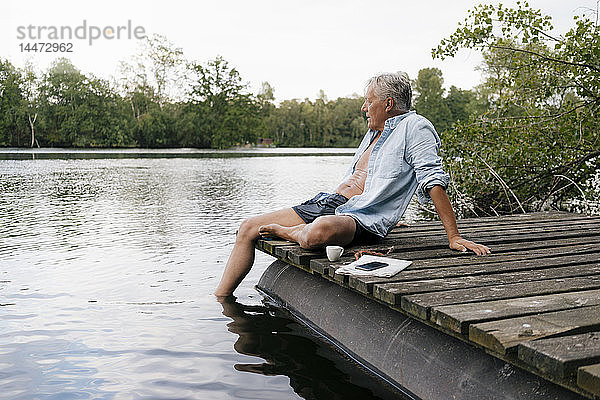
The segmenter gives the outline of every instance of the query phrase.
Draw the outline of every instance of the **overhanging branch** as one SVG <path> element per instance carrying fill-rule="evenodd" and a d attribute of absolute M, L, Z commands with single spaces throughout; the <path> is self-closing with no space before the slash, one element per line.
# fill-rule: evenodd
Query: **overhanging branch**
<path fill-rule="evenodd" d="M 490 45 L 490 47 L 503 50 L 507 50 L 511 51 L 520 52 L 536 56 L 548 61 L 552 61 L 553 62 L 562 64 L 575 66 L 588 68 L 598 72 L 600 72 L 600 67 L 590 64 L 573 62 L 559 59 L 538 53 L 530 50 L 515 48 L 508 46 Z"/>

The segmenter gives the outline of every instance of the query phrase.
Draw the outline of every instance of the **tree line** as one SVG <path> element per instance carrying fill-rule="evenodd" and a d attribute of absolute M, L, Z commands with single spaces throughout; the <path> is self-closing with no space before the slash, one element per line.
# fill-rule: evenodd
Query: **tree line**
<path fill-rule="evenodd" d="M 173 46 L 163 37 L 156 36 L 147 40 L 143 53 L 120 65 L 120 76 L 112 81 L 85 74 L 64 58 L 56 60 L 46 71 L 36 72 L 31 64 L 19 69 L 6 60 L 0 60 L 0 146 L 23 147 L 133 147 L 163 148 L 172 147 L 221 148 L 254 144 L 264 138 L 271 139 L 276 146 L 355 146 L 366 130 L 366 123 L 360 111 L 362 100 L 360 95 L 328 101 L 323 92 L 317 100 L 286 100 L 275 106 L 272 86 L 264 82 L 259 93 L 251 93 L 237 70 L 220 56 L 203 64 L 185 60 L 181 51 Z"/>
<path fill-rule="evenodd" d="M 158 148 L 175 147 L 222 148 L 255 144 L 266 138 L 277 146 L 310 147 L 352 147 L 359 143 L 366 130 L 364 114 L 360 110 L 363 100 L 359 95 L 329 101 L 322 90 L 316 99 L 291 99 L 274 104 L 274 88 L 266 81 L 257 93 L 251 93 L 237 70 L 220 56 L 203 64 L 187 61 L 180 50 L 162 36 L 156 35 L 147 39 L 139 54 L 120 64 L 119 76 L 111 81 L 83 73 L 66 58 L 57 59 L 46 71 L 37 72 L 31 64 L 19 69 L 6 60 L 0 60 L 0 146 L 27 147 L 139 147 Z M 421 70 L 415 82 L 418 93 L 416 97 L 417 110 L 426 112 L 441 130 L 446 130 L 455 120 L 466 118 L 474 98 L 474 93 L 452 87 L 446 98 L 441 87 L 441 71 L 434 69 Z M 444 114 L 436 108 L 441 101 L 444 106 Z"/>

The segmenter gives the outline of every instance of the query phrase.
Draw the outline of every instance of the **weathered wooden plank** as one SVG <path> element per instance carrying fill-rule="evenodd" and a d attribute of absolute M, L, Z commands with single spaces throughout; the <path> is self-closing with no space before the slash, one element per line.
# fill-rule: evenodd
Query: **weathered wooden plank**
<path fill-rule="evenodd" d="M 562 222 L 560 226 L 552 223 L 543 223 L 532 225 L 530 224 L 518 226 L 512 225 L 490 226 L 473 227 L 459 228 L 462 236 L 465 237 L 475 236 L 479 237 L 483 235 L 494 237 L 508 237 L 518 234 L 551 232 L 562 231 L 560 232 L 575 231 L 585 228 L 591 229 L 600 227 L 600 218 L 595 218 L 576 221 Z M 445 229 L 432 229 L 424 231 L 408 228 L 398 228 L 389 233 L 387 237 L 395 240 L 405 238 L 410 238 L 414 237 L 423 238 L 446 237 Z"/>
<path fill-rule="evenodd" d="M 560 247 L 573 245 L 600 244 L 600 235 L 598 236 L 578 237 L 559 239 L 551 239 L 540 241 L 522 242 L 502 244 L 498 244 L 491 246 L 493 254 L 503 255 L 517 251 L 543 249 L 551 249 L 555 247 Z M 349 248 L 347 252 L 351 253 L 357 250 L 363 250 L 387 248 L 393 245 L 395 247 L 394 254 L 408 260 L 433 259 L 441 259 L 453 257 L 474 257 L 473 253 L 459 253 L 446 247 L 426 250 L 418 250 L 414 251 L 396 248 L 396 247 L 393 242 L 388 242 L 384 241 L 381 245 Z"/>
<path fill-rule="evenodd" d="M 346 275 L 334 274 L 331 270 L 335 270 L 343 265 L 347 265 L 355 259 L 349 257 L 345 257 L 340 260 L 335 262 L 331 262 L 326 258 L 319 258 L 310 260 L 310 270 L 312 273 L 321 275 L 330 280 L 333 280 L 338 283 L 342 285 L 347 286 L 348 282 L 348 276 Z"/>
<path fill-rule="evenodd" d="M 557 246 L 549 248 L 528 250 L 516 250 L 510 253 L 501 253 L 495 252 L 484 257 L 477 256 L 472 253 L 463 253 L 453 252 L 454 257 L 430 259 L 418 259 L 400 274 L 393 278 L 406 276 L 411 277 L 416 275 L 415 279 L 424 279 L 445 277 L 446 269 L 457 268 L 457 273 L 464 273 L 476 271 L 478 267 L 496 269 L 501 272 L 511 270 L 511 265 L 516 265 L 515 270 L 521 269 L 522 261 L 564 256 L 566 254 L 571 254 L 575 257 L 590 254 L 598 254 L 600 250 L 600 237 L 597 243 L 590 243 L 581 245 Z M 332 263 L 324 259 L 310 260 L 315 262 L 317 271 L 326 271 L 329 277 L 334 278 L 335 271 L 339 266 L 349 263 L 353 260 L 352 252 L 347 252 L 339 262 Z M 382 278 L 364 278 L 368 285 L 369 280 L 387 282 Z M 391 254 L 390 257 L 397 258 L 411 258 L 403 256 L 406 254 Z M 372 289 L 367 289 L 369 294 L 372 293 Z"/>
<path fill-rule="evenodd" d="M 490 255 L 485 257 L 479 257 L 472 254 L 459 253 L 448 249 L 442 251 L 455 257 L 419 260 L 415 260 L 411 266 L 403 272 L 400 279 L 404 279 L 405 274 L 407 279 L 432 278 L 474 273 L 485 273 L 484 267 L 477 264 L 494 264 L 489 268 L 495 268 L 499 271 L 519 270 L 528 268 L 528 264 L 536 262 L 528 260 L 537 257 L 546 257 L 568 253 L 574 254 L 565 259 L 565 264 L 582 261 L 576 254 L 600 250 L 600 239 L 590 238 L 588 241 L 599 240 L 598 244 L 592 243 L 567 247 L 552 247 L 548 249 L 518 250 L 509 254 L 502 253 L 501 248 Z M 275 256 L 296 263 L 303 263 L 307 266 L 312 258 L 316 263 L 309 268 L 320 274 L 328 274 L 331 278 L 335 277 L 334 271 L 338 266 L 352 261 L 352 251 L 347 251 L 348 255 L 337 263 L 331 263 L 318 252 L 308 252 L 296 246 L 289 246 L 289 242 L 274 243 Z M 448 271 L 439 267 L 462 265 L 466 265 L 455 272 Z M 368 287 L 361 290 L 371 294 L 373 282 L 364 282 Z M 411 272 L 411 269 L 436 269 L 433 271 Z M 407 253 L 393 253 L 392 257 L 402 257 Z M 298 251 L 305 252 L 299 256 L 297 256 Z M 514 261 L 513 263 L 503 263 L 503 261 Z M 376 250 L 386 250 L 385 246 Z M 291 251 L 292 256 L 288 255 L 288 251 Z M 556 246 L 558 243 L 550 243 Z M 382 281 L 381 278 L 374 281 Z M 550 260 L 550 265 L 554 265 Z"/>
<path fill-rule="evenodd" d="M 348 279 L 349 279 L 348 275 L 336 274 L 333 278 L 334 281 L 341 285 L 346 286 L 348 285 Z"/>
<path fill-rule="evenodd" d="M 424 259 L 413 259 L 413 263 L 404 273 L 413 269 L 434 269 L 438 271 L 444 271 L 440 268 L 457 266 L 469 269 L 469 266 L 483 264 L 496 264 L 499 269 L 508 269 L 511 264 L 506 262 L 549 257 L 564 254 L 583 254 L 596 251 L 600 252 L 600 238 L 585 240 L 591 243 L 562 246 L 558 243 L 551 243 L 551 248 L 518 249 L 508 253 L 501 247 L 495 247 L 492 254 L 484 257 L 476 256 L 472 253 L 461 253 L 447 249 L 441 251 L 450 257 L 443 257 Z M 333 278 L 336 267 L 353 260 L 353 252 L 350 248 L 338 263 L 330 263 L 327 259 L 320 257 L 313 258 L 310 262 L 316 262 L 315 266 L 310 268 L 321 274 L 326 274 Z M 257 246 L 257 248 L 272 256 L 287 260 L 287 251 L 297 247 L 297 245 L 290 245 L 288 241 L 269 244 L 273 247 L 268 251 Z M 412 259 L 406 256 L 419 255 L 414 252 L 406 253 L 391 253 L 391 257 Z M 421 278 L 432 278 L 445 276 L 432 271 L 429 276 L 424 271 Z M 385 250 L 388 248 L 382 247 L 375 250 Z"/>
<path fill-rule="evenodd" d="M 543 226 L 550 224 L 556 226 L 560 226 L 587 221 L 594 221 L 599 222 L 600 216 L 591 216 L 580 214 L 568 214 L 553 218 L 540 218 L 518 219 L 512 218 L 492 220 L 488 220 L 476 218 L 468 219 L 460 219 L 456 221 L 459 228 L 472 229 L 484 228 L 489 227 L 493 229 L 507 227 Z M 443 230 L 443 224 L 438 220 L 433 221 L 421 221 L 405 224 L 401 224 L 393 228 L 391 232 L 407 230 L 419 230 L 423 232 L 439 230 Z"/>
<path fill-rule="evenodd" d="M 291 242 L 286 241 L 282 240 L 259 240 L 257 243 L 257 247 L 267 252 L 271 253 L 274 251 L 273 248 L 279 246 L 285 246 L 290 245 Z M 596 222 L 600 223 L 600 218 L 582 217 L 572 217 L 574 218 L 567 219 L 566 222 L 577 223 L 577 219 L 581 219 L 581 224 L 585 225 L 590 224 Z M 509 221 L 506 221 L 507 226 L 504 228 L 508 229 L 512 229 Z M 545 221 L 544 224 L 547 225 L 551 225 L 554 221 Z M 439 226 L 442 230 L 439 232 L 443 235 L 443 229 L 441 225 Z M 414 229 L 412 233 L 418 233 Z M 477 218 L 472 221 L 479 221 Z M 470 229 L 472 228 L 465 227 L 465 229 Z M 520 223 L 524 221 L 522 221 L 515 221 Z M 416 225 L 420 227 L 422 224 Z M 523 229 L 520 230 L 524 233 Z M 463 221 L 469 221 L 468 219 Z M 532 227 L 536 227 L 533 224 Z M 521 227 L 525 229 L 525 226 Z M 390 237 L 393 237 L 392 233 Z M 399 229 L 404 229 L 402 228 L 396 228 Z"/>
<path fill-rule="evenodd" d="M 519 226 L 541 224 L 553 224 L 557 226 L 575 221 L 580 221 L 597 220 L 599 216 L 590 216 L 583 214 L 566 214 L 551 216 L 546 215 L 541 217 L 528 214 L 529 218 L 520 219 L 512 217 L 502 218 L 490 218 L 492 219 L 479 218 L 457 219 L 457 225 L 462 228 L 493 226 Z M 393 230 L 412 229 L 420 229 L 424 231 L 431 229 L 443 229 L 443 224 L 438 220 L 433 221 L 422 221 L 406 223 L 393 228 Z"/>
<path fill-rule="evenodd" d="M 262 240 L 263 243 L 262 248 L 263 250 L 272 254 L 274 253 L 276 247 L 295 245 L 297 245 L 295 243 L 285 240 Z"/>
<path fill-rule="evenodd" d="M 508 243 L 517 242 L 523 240 L 533 240 L 538 241 L 544 239 L 551 239 L 557 237 L 569 238 L 578 236 L 574 232 L 581 232 L 581 236 L 597 234 L 600 229 L 600 225 L 594 227 L 596 228 L 588 227 L 582 230 L 579 226 L 576 230 L 570 229 L 568 234 L 565 235 L 566 230 L 557 230 L 556 227 L 553 228 L 522 231 L 516 231 L 515 236 L 488 237 L 489 233 L 482 233 L 478 239 L 492 245 L 500 243 Z M 420 248 L 446 248 L 448 244 L 444 233 L 443 233 L 434 238 L 426 238 L 421 235 L 406 237 L 389 235 L 381 245 L 373 246 L 368 247 L 395 246 L 397 251 L 407 248 L 411 249 Z M 272 255 L 276 255 L 276 248 L 297 245 L 285 240 L 258 240 L 256 246 L 260 250 L 264 251 Z M 352 248 L 354 249 L 361 248 L 361 246 Z"/>
<path fill-rule="evenodd" d="M 515 214 L 496 216 L 488 216 L 458 219 L 457 224 L 472 223 L 479 223 L 483 224 L 496 223 L 500 223 L 508 221 L 512 223 L 517 223 L 525 221 L 530 221 L 565 220 L 575 218 L 589 218 L 587 215 L 557 211 L 545 211 L 541 212 L 535 212 L 523 214 Z M 413 223 L 408 223 L 409 227 L 417 225 L 420 226 L 441 226 L 441 223 L 438 219 L 433 221 L 421 221 Z"/>
<path fill-rule="evenodd" d="M 359 250 L 366 250 L 383 251 L 394 245 L 394 254 L 406 259 L 440 259 L 454 257 L 469 257 L 472 253 L 461 254 L 448 248 L 447 240 L 443 239 L 436 242 L 419 244 L 416 239 L 411 241 L 399 243 L 386 239 L 381 244 L 369 246 L 357 246 L 348 248 L 346 253 L 350 254 Z M 538 236 L 527 237 L 531 240 L 522 237 L 520 241 L 494 244 L 492 240 L 484 243 L 490 244 L 494 255 L 502 255 L 510 252 L 548 248 L 572 245 L 597 243 L 600 249 L 600 230 L 593 230 L 598 235 L 588 236 L 573 236 L 556 234 L 560 239 L 545 238 L 545 240 L 538 240 Z M 268 244 L 264 242 L 258 247 L 269 254 L 282 259 L 289 259 L 294 262 L 308 267 L 311 259 L 323 257 L 325 251 L 310 251 L 302 249 L 297 245 L 290 245 L 291 242 L 282 241 L 278 243 Z"/>
<path fill-rule="evenodd" d="M 504 299 L 584 290 L 600 289 L 600 276 L 594 275 L 585 277 L 563 278 L 514 283 L 498 286 L 490 286 L 451 290 L 443 292 L 424 293 L 411 295 L 397 296 L 398 287 L 386 287 L 391 284 L 374 285 L 374 297 L 393 305 L 400 305 L 401 309 L 413 315 L 426 320 L 430 319 L 430 309 L 435 306 Z"/>
<path fill-rule="evenodd" d="M 314 250 L 305 250 L 298 246 L 295 247 L 287 251 L 286 257 L 294 263 L 298 265 L 304 266 L 308 268 L 310 264 L 311 259 L 322 258 L 325 254 L 324 249 Z"/>
<path fill-rule="evenodd" d="M 595 263 L 594 265 L 558 267 L 546 269 L 540 269 L 528 270 L 505 273 L 482 275 L 474 275 L 450 278 L 412 281 L 383 284 L 378 285 L 380 290 L 385 290 L 394 294 L 395 298 L 411 294 L 422 293 L 431 293 L 435 296 L 432 292 L 454 293 L 453 290 L 458 289 L 476 289 L 485 288 L 497 292 L 498 290 L 512 284 L 518 283 L 523 286 L 528 283 L 538 286 L 550 279 L 563 278 L 567 278 L 600 274 L 600 263 Z M 597 276 L 598 281 L 600 285 L 600 276 Z M 492 286 L 492 288 L 486 288 Z"/>
<path fill-rule="evenodd" d="M 288 258 L 288 251 L 294 249 L 298 246 L 296 245 L 292 245 L 288 246 L 278 246 L 274 248 L 274 255 L 279 258 L 283 260 L 287 260 Z"/>
<path fill-rule="evenodd" d="M 515 350 L 517 345 L 524 342 L 553 335 L 569 333 L 579 333 L 583 331 L 592 331 L 600 328 L 600 305 L 575 309 L 541 314 L 469 325 L 469 339 L 497 353 L 504 355 Z"/>
<path fill-rule="evenodd" d="M 533 367 L 542 373 L 554 377 L 567 378 L 575 375 L 579 367 L 600 362 L 600 332 L 592 332 L 588 333 L 554 338 L 549 338 L 520 343 L 517 348 L 518 354 L 518 358 L 527 364 Z"/>
<path fill-rule="evenodd" d="M 255 249 L 262 251 L 268 254 L 269 252 L 264 250 L 264 240 L 257 240 L 254 245 Z"/>
<path fill-rule="evenodd" d="M 533 242 L 542 242 L 550 240 L 576 238 L 596 237 L 600 236 L 600 226 L 595 225 L 592 227 L 584 227 L 574 230 L 560 230 L 556 229 L 547 231 L 542 231 L 530 233 L 514 233 L 510 235 L 497 235 L 485 233 L 481 233 L 476 236 L 471 236 L 467 238 L 487 245 L 492 248 L 496 245 L 503 245 L 515 243 L 521 245 Z M 425 237 L 409 237 L 405 238 L 401 237 L 389 237 L 384 240 L 385 245 L 389 244 L 394 246 L 394 252 L 405 250 L 424 249 L 448 249 L 448 241 L 444 234 L 439 236 Z"/>
<path fill-rule="evenodd" d="M 498 265 L 509 264 L 516 261 L 540 258 L 546 258 L 571 254 L 575 255 L 580 254 L 596 253 L 600 252 L 600 238 L 587 238 L 584 244 L 573 244 L 562 246 L 557 243 L 553 246 L 548 248 L 518 249 L 508 252 L 501 252 L 494 248 L 491 254 L 484 257 L 478 257 L 470 253 L 466 253 L 471 257 L 465 257 L 465 254 L 459 253 L 454 253 L 455 257 L 449 257 L 441 259 L 421 259 L 413 261 L 413 265 L 419 265 L 415 269 L 422 269 L 431 268 L 438 269 L 442 267 L 459 267 L 472 265 L 493 263 Z"/>
<path fill-rule="evenodd" d="M 600 259 L 600 248 L 598 253 L 588 254 L 562 255 L 558 257 L 541 258 L 521 260 L 501 263 L 475 264 L 462 267 L 455 267 L 432 269 L 407 269 L 396 275 L 390 278 L 351 276 L 349 279 L 349 286 L 365 294 L 371 294 L 373 289 L 374 284 L 436 279 L 445 279 L 458 277 L 475 276 L 480 276 L 486 274 L 499 274 L 504 272 L 523 271 L 530 271 L 554 267 L 559 267 L 575 265 L 588 264 Z M 446 287 L 444 280 L 443 288 L 452 288 L 451 284 Z M 580 274 L 583 270 L 575 271 L 576 274 Z M 413 264 L 419 264 L 418 260 Z M 590 275 L 587 273 L 580 275 Z M 515 276 L 519 276 L 518 272 Z"/>
<path fill-rule="evenodd" d="M 322 275 L 327 276 L 329 271 L 330 265 L 334 263 L 330 262 L 327 258 L 317 258 L 311 260 L 309 265 L 311 270 L 315 273 Z M 337 263 L 341 264 L 341 261 Z"/>
<path fill-rule="evenodd" d="M 423 243 L 415 239 L 409 242 L 397 243 L 387 243 L 394 246 L 394 253 L 401 253 L 404 259 L 407 254 L 417 256 L 412 258 L 432 258 L 453 256 L 457 256 L 459 253 L 448 248 L 447 240 L 441 240 L 437 242 Z M 312 251 L 303 249 L 297 246 L 283 246 L 275 248 L 275 256 L 284 257 L 296 264 L 303 265 L 309 267 L 311 259 L 322 258 L 324 254 L 323 250 Z M 546 243 L 552 241 L 541 242 L 533 241 L 539 236 L 527 236 L 513 243 L 501 244 L 495 246 L 493 250 L 499 252 L 503 252 L 526 248 L 547 247 Z M 553 236 L 561 237 L 561 243 L 568 244 L 576 239 L 576 243 L 585 240 L 580 236 L 575 236 L 570 238 L 568 234 L 560 235 L 552 233 Z M 386 244 L 374 246 L 348 248 L 348 252 L 366 249 L 382 250 L 391 247 Z M 596 240 L 600 241 L 600 229 L 593 231 L 598 234 Z M 427 249 L 427 251 L 411 251 L 416 248 Z M 463 254 L 463 257 L 471 255 L 469 254 Z M 412 250 L 407 253 L 406 249 Z"/>
<path fill-rule="evenodd" d="M 470 324 L 547 312 L 565 310 L 587 306 L 600 305 L 600 290 L 589 290 L 537 296 L 473 303 L 461 304 L 433 307 L 430 313 L 430 320 L 437 325 L 449 330 L 468 335 L 468 328 Z"/>
<path fill-rule="evenodd" d="M 591 365 L 579 368 L 577 378 L 577 382 L 578 386 L 587 391 L 597 396 L 600 396 L 600 364 Z"/>
<path fill-rule="evenodd" d="M 518 226 L 553 223 L 557 226 L 566 223 L 570 223 L 574 221 L 581 221 L 593 219 L 597 219 L 598 217 L 583 215 L 585 214 L 570 214 L 566 213 L 554 215 L 543 215 L 543 213 L 538 215 L 530 214 L 525 215 L 524 218 L 517 218 L 515 215 L 511 216 L 483 218 L 477 218 L 461 219 L 457 220 L 458 229 L 464 229 L 482 227 Z M 422 221 L 411 223 L 393 228 L 392 232 L 408 229 L 419 230 L 423 232 L 439 230 L 443 230 L 443 226 L 439 220 L 434 221 Z"/>
<path fill-rule="evenodd" d="M 298 246 L 295 243 L 283 240 L 264 240 L 260 239 L 256 241 L 255 246 L 256 249 L 273 256 L 277 258 L 276 250 L 281 247 Z"/>
<path fill-rule="evenodd" d="M 497 223 L 490 227 L 484 227 L 489 231 L 491 227 L 495 230 L 500 230 L 505 229 L 512 230 L 516 224 L 529 224 L 526 226 L 522 226 L 521 228 L 541 226 L 553 226 L 558 221 L 548 220 L 541 220 L 544 225 L 531 225 L 531 221 L 540 221 L 540 218 L 532 218 L 524 220 L 511 220 L 506 218 L 514 218 L 514 216 L 506 216 L 499 220 L 495 217 L 491 217 L 490 222 L 495 221 L 505 221 Z M 441 236 L 445 235 L 443 227 L 439 221 L 430 223 L 426 222 L 416 224 L 408 228 L 395 228 L 388 237 L 394 237 L 393 233 L 397 232 L 409 234 L 413 236 L 416 235 L 423 236 L 419 230 L 423 227 L 428 230 L 432 230 L 428 226 L 435 224 L 440 231 Z M 257 242 L 257 248 L 274 256 L 275 247 L 288 246 L 293 243 L 285 240 L 267 240 L 259 239 Z M 600 223 L 600 218 L 589 217 L 585 216 L 571 216 L 560 213 L 558 215 L 563 215 L 564 222 L 584 225 L 596 223 Z M 458 220 L 459 226 L 464 222 L 474 222 L 479 223 L 483 221 L 479 219 Z M 466 232 L 473 230 L 482 229 L 482 227 L 471 227 L 465 225 Z M 487 222 L 487 219 L 482 220 Z"/>
<path fill-rule="evenodd" d="M 341 259 L 335 262 L 331 262 L 326 258 L 321 258 L 311 259 L 310 264 L 310 269 L 313 273 L 322 275 L 328 279 L 335 280 L 336 276 L 333 271 L 341 266 L 346 265 L 354 261 L 354 257 L 342 257 Z M 347 278 L 345 281 L 347 282 Z"/>

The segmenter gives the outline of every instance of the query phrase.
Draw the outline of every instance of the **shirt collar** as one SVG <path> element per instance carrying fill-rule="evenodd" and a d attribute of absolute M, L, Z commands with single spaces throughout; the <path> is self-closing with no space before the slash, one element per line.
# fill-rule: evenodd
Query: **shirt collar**
<path fill-rule="evenodd" d="M 417 112 L 413 110 L 387 119 L 384 124 L 384 131 L 389 128 L 389 129 L 394 130 L 399 124 L 402 120 L 408 116 L 416 113 Z M 371 140 L 372 141 L 375 136 L 375 135 L 380 132 L 372 129 L 369 129 L 370 136 Z"/>
<path fill-rule="evenodd" d="M 412 114 L 415 114 L 415 111 L 410 111 L 403 114 L 398 115 L 387 119 L 385 122 L 384 129 L 386 128 L 395 129 L 402 120 L 408 116 Z"/>

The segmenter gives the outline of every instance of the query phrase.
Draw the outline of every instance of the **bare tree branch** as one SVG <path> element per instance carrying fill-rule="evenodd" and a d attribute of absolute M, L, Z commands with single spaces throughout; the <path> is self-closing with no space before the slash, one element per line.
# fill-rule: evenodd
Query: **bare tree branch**
<path fill-rule="evenodd" d="M 583 191 L 579 185 L 574 181 L 566 176 L 562 175 L 555 175 L 556 177 L 563 178 L 567 180 L 577 188 L 580 192 L 584 201 L 584 203 L 586 207 L 586 213 L 588 213 L 589 215 L 590 207 L 590 206 L 584 192 Z"/>
<path fill-rule="evenodd" d="M 490 45 L 489 47 L 499 49 L 525 53 L 539 57 L 547 61 L 551 61 L 556 63 L 575 66 L 584 67 L 600 72 L 600 67 L 590 64 L 573 62 L 559 59 L 541 54 L 537 52 L 529 50 L 517 48 L 509 47 L 511 46 Z"/>
<path fill-rule="evenodd" d="M 512 196 L 513 196 L 520 208 L 524 214 L 526 213 L 521 203 L 515 194 L 512 190 L 488 163 L 482 158 L 478 155 L 477 156 L 488 168 L 492 174 L 501 184 L 504 189 L 509 191 Z"/>

